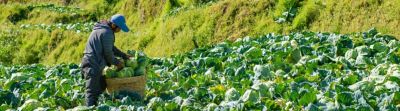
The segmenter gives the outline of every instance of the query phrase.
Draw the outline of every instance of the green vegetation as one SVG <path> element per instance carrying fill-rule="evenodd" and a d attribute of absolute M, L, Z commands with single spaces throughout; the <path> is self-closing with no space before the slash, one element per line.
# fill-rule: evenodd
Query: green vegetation
<path fill-rule="evenodd" d="M 124 61 L 125 65 L 124 69 L 118 70 L 114 67 L 106 67 L 103 72 L 106 78 L 122 78 L 138 76 L 145 75 L 146 68 L 149 67 L 149 59 L 143 52 L 139 51 L 129 50 L 128 53 L 132 57 L 129 59 Z"/>
<path fill-rule="evenodd" d="M 128 24 L 132 30 L 130 33 L 117 33 L 116 45 L 123 50 L 132 49 L 138 49 L 142 50 L 151 57 L 167 57 L 171 55 L 186 52 L 193 49 L 227 40 L 233 41 L 243 36 L 257 36 L 269 33 L 287 34 L 291 32 L 304 31 L 347 33 L 359 32 L 374 27 L 384 34 L 400 35 L 398 29 L 400 19 L 399 10 L 400 1 L 364 0 L 355 1 L 349 0 L 336 1 L 332 0 L 259 0 L 255 1 L 241 0 L 168 0 L 163 1 L 135 0 L 87 0 L 83 1 L 67 0 L 60 1 L 48 0 L 37 0 L 31 1 L 17 0 L 10 0 L 0 3 L 0 8 L 3 12 L 0 16 L 1 38 L 15 38 L 15 42 L 6 44 L 16 44 L 9 46 L 1 46 L 2 50 L 0 60 L 4 64 L 21 64 L 42 63 L 46 64 L 67 63 L 79 63 L 92 24 L 98 20 L 107 19 L 113 14 L 120 13 L 126 16 Z M 17 37 L 12 33 L 18 33 Z"/>
<path fill-rule="evenodd" d="M 344 110 L 348 111 L 393 110 L 400 109 L 400 43 L 397 39 L 400 35 L 399 27 L 400 23 L 400 0 L 198 0 L 59 0 L 0 0 L 0 51 L 0 110 L 144 110 L 231 110 L 235 111 L 248 110 Z M 97 107 L 84 107 L 84 83 L 79 66 L 88 37 L 95 22 L 106 19 L 117 13 L 125 15 L 131 32 L 116 34 L 116 46 L 134 56 L 125 62 L 126 67 L 118 72 L 112 67 L 104 69 L 104 75 L 108 78 L 132 77 L 146 74 L 147 78 L 145 96 L 141 102 L 133 92 L 118 92 L 111 95 L 102 93 Z"/>
<path fill-rule="evenodd" d="M 387 110 L 394 111 L 400 108 L 400 95 L 399 91 L 400 77 L 400 42 L 392 36 L 379 34 L 374 28 L 366 32 L 342 35 L 340 34 L 305 32 L 280 35 L 269 34 L 257 37 L 246 37 L 233 42 L 227 41 L 210 46 L 200 47 L 185 53 L 174 55 L 168 58 L 147 58 L 140 52 L 127 52 L 134 55 L 138 64 L 150 63 L 149 67 L 145 67 L 147 71 L 146 94 L 143 101 L 138 100 L 138 96 L 131 92 L 122 92 L 100 95 L 99 106 L 95 107 L 84 107 L 84 79 L 81 79 L 81 74 L 76 64 L 62 64 L 49 67 L 35 64 L 29 65 L 5 67 L 0 65 L 0 93 L 0 110 L 8 109 L 31 110 L 37 109 L 58 110 L 156 110 L 220 110 L 224 111 L 259 110 L 282 110 L 286 111 L 295 110 L 317 111 L 334 110 L 342 111 L 351 110 L 364 110 L 368 111 L 379 110 Z M 130 67 L 123 69 L 118 77 L 126 77 L 131 76 Z M 360 44 L 359 37 L 364 40 Z"/>

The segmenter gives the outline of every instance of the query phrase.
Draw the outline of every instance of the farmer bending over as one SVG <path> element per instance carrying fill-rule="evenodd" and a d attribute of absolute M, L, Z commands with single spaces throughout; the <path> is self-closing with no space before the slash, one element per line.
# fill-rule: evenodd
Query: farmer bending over
<path fill-rule="evenodd" d="M 86 93 L 85 97 L 86 101 L 86 105 L 89 106 L 97 105 L 98 98 L 101 93 L 105 90 L 106 86 L 105 79 L 102 73 L 103 69 L 107 66 L 115 65 L 118 70 L 124 68 L 123 62 L 116 59 L 116 56 L 120 57 L 127 60 L 130 56 L 124 53 L 118 49 L 114 46 L 115 37 L 114 33 L 120 32 L 120 30 L 125 31 L 123 32 L 128 32 L 129 30 L 126 24 L 124 16 L 120 14 L 115 14 L 117 15 L 113 15 L 109 21 L 105 20 L 96 23 L 91 33 L 87 42 L 82 60 L 81 66 L 83 77 L 86 81 Z"/>

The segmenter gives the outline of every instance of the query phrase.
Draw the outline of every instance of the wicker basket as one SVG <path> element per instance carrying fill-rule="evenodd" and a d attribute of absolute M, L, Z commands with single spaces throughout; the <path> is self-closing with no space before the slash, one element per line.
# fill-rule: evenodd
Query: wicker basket
<path fill-rule="evenodd" d="M 147 78 L 145 73 L 144 75 L 132 77 L 124 78 L 112 78 L 106 79 L 107 87 L 107 93 L 112 94 L 113 92 L 124 91 L 131 91 L 140 95 L 142 99 L 143 98 L 145 94 L 145 90 L 146 82 Z"/>

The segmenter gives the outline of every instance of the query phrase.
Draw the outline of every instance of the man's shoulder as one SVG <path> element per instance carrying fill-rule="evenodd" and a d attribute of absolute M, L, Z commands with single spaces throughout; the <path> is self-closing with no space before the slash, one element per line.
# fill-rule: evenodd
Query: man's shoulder
<path fill-rule="evenodd" d="M 108 29 L 95 29 L 97 30 L 93 30 L 93 32 L 101 34 L 111 34 L 114 32 L 112 30 Z"/>
<path fill-rule="evenodd" d="M 112 30 L 104 29 L 95 29 L 97 30 L 93 30 L 92 33 L 94 33 L 99 36 L 112 37 L 114 37 L 113 31 Z"/>

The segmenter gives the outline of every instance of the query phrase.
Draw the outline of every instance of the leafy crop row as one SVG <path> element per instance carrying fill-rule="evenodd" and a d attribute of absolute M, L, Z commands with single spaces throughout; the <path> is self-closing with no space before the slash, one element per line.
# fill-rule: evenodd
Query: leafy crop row
<path fill-rule="evenodd" d="M 2 98 L 0 109 L 13 109 L 32 110 L 38 108 L 46 110 L 57 109 L 71 109 L 78 110 L 87 109 L 110 110 L 202 110 L 311 110 L 315 111 L 322 110 L 362 110 L 366 111 L 379 110 L 397 110 L 400 106 L 400 95 L 399 91 L 400 77 L 399 52 L 400 42 L 393 37 L 379 34 L 374 28 L 367 32 L 350 35 L 342 35 L 327 33 L 318 33 L 310 32 L 294 33 L 287 35 L 278 35 L 270 34 L 256 38 L 247 37 L 231 42 L 227 41 L 211 46 L 199 48 L 187 53 L 175 55 L 168 58 L 154 58 L 150 61 L 151 67 L 148 67 L 148 78 L 145 97 L 143 102 L 139 101 L 130 93 L 121 93 L 113 95 L 103 94 L 99 100 L 100 105 L 96 107 L 82 107 L 84 93 L 83 84 L 78 67 L 74 64 L 49 67 L 38 65 L 17 66 L 9 67 L 0 66 L 0 85 L 2 85 L 0 98 Z"/>
<path fill-rule="evenodd" d="M 46 25 L 48 24 L 37 24 L 31 25 L 33 24 L 23 24 L 19 26 L 23 29 L 41 29 L 46 30 L 50 32 L 56 29 L 67 30 L 75 31 L 76 33 L 87 32 L 91 32 L 93 27 L 95 23 L 94 22 L 91 22 L 87 23 L 83 23 L 65 24 L 61 23 L 55 24 Z"/>

